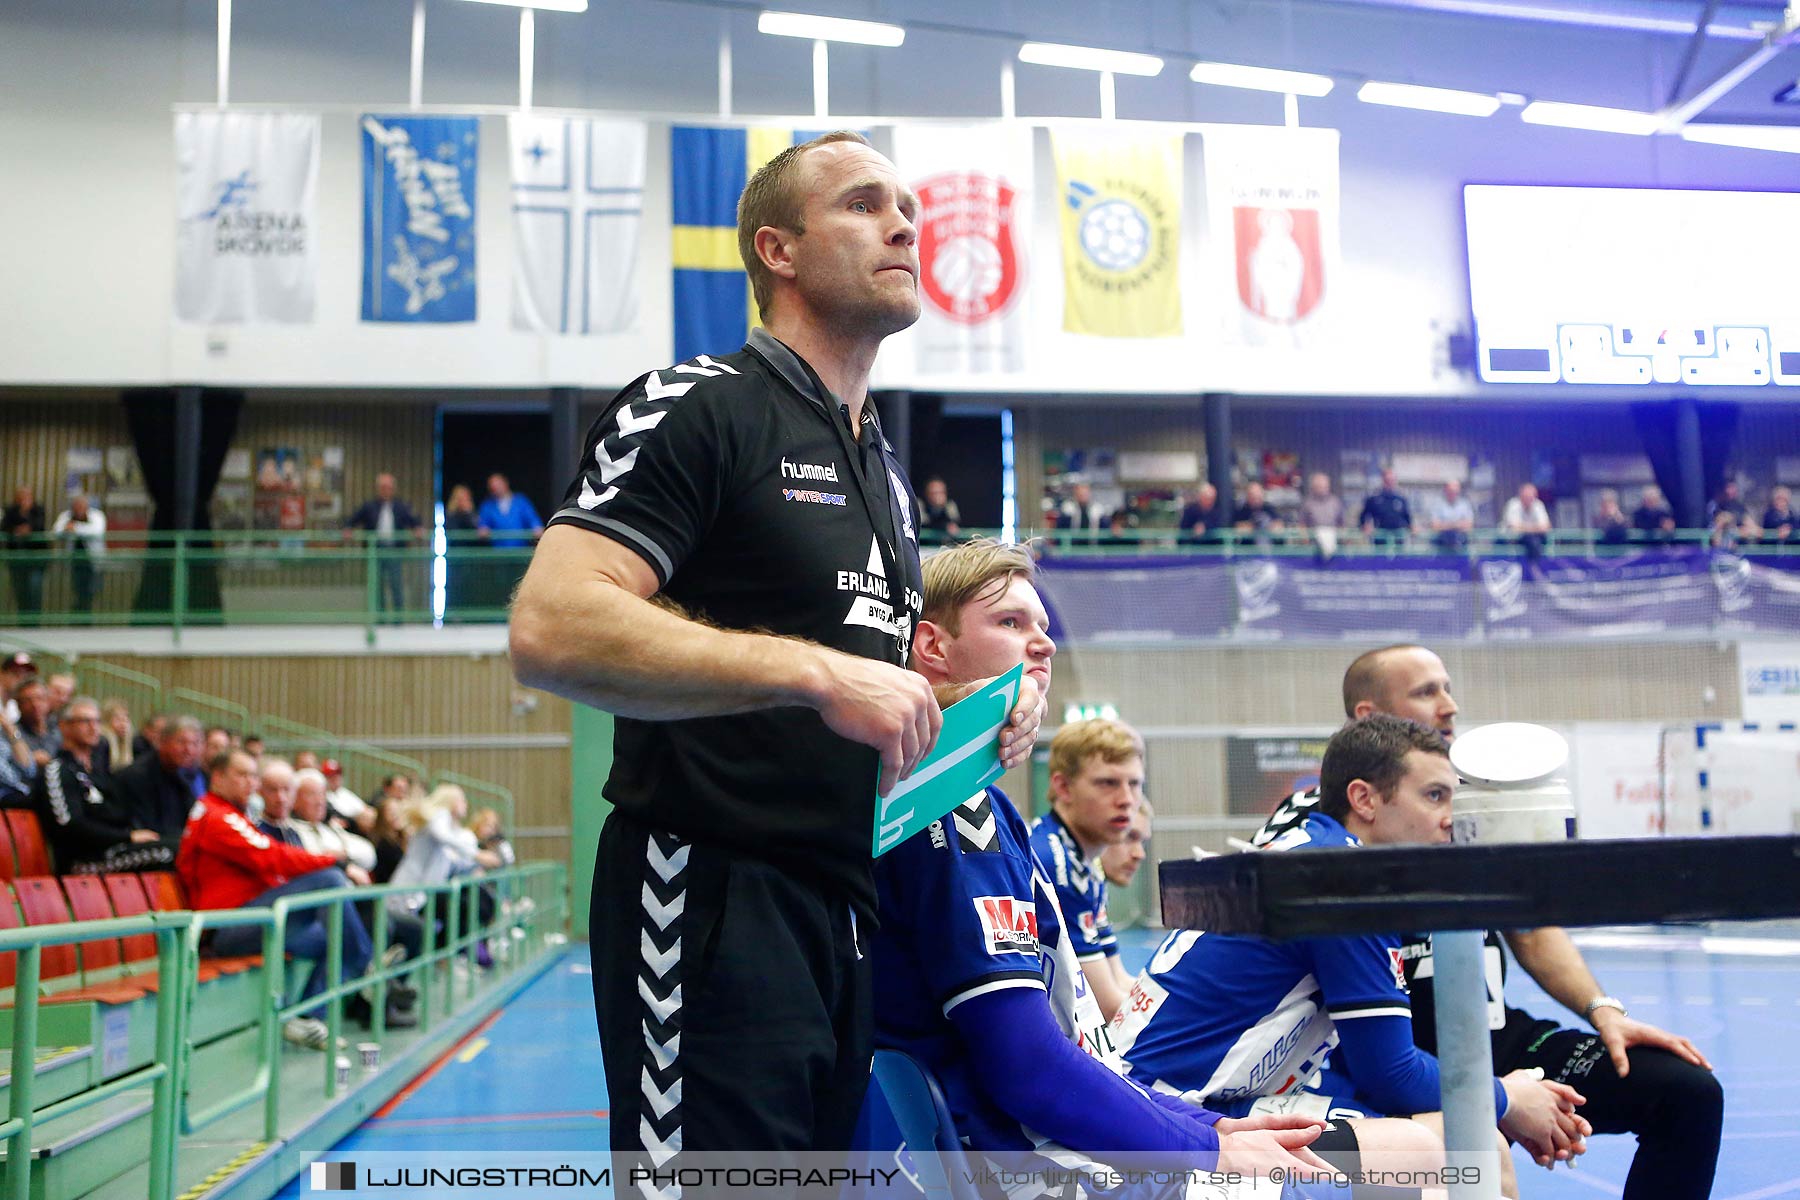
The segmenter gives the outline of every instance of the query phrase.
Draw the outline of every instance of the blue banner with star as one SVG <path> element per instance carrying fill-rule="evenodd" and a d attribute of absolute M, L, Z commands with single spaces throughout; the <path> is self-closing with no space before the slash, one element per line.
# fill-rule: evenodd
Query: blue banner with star
<path fill-rule="evenodd" d="M 472 322 L 476 317 L 476 167 L 479 145 L 476 117 L 364 116 L 361 121 L 364 171 L 364 223 L 361 315 L 364 321 L 430 323 Z"/>

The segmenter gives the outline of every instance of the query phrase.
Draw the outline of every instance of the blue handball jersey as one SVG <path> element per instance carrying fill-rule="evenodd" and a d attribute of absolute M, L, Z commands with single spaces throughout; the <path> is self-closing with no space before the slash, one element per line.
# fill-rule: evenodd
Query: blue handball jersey
<path fill-rule="evenodd" d="M 1030 847 L 1039 865 L 1053 883 L 1062 913 L 1068 924 L 1071 945 L 1078 961 L 1089 962 L 1120 953 L 1106 909 L 1106 880 L 1096 863 L 1084 858 L 1077 842 L 1053 811 L 1038 818 L 1030 827 Z"/>
<path fill-rule="evenodd" d="M 1231 1100 L 1280 1095 L 1308 1087 L 1338 1043 L 1337 1023 L 1362 1018 L 1410 1015 L 1399 937 L 1388 935 L 1322 937 L 1278 943 L 1252 937 L 1176 929 L 1162 942 L 1115 1019 L 1116 1040 L 1133 1079 L 1146 1086 L 1203 1098 L 1209 1106 L 1231 1112 Z M 1324 849 L 1360 845 L 1335 819 L 1313 812 L 1270 847 L 1271 851 Z"/>
<path fill-rule="evenodd" d="M 1022 988 L 1045 992 L 1059 1026 L 1073 1042 L 1122 1073 L 1124 1068 L 1111 1049 L 1111 1032 L 1067 946 L 1054 892 L 1034 861 L 1025 824 L 1004 792 L 990 787 L 874 862 L 881 924 L 872 946 L 876 1045 L 903 1050 L 926 1063 L 938 1080 L 961 1133 L 975 1150 L 1035 1150 L 1039 1143 L 987 1097 L 948 1014 L 966 1000 L 1001 989 Z"/>

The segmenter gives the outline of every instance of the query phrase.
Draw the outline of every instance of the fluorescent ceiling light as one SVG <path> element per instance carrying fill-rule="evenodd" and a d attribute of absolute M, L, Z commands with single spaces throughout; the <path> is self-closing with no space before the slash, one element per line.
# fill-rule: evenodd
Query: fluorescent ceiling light
<path fill-rule="evenodd" d="M 1372 81 L 1368 81 L 1360 87 L 1357 94 L 1359 100 L 1373 104 L 1479 117 L 1490 116 L 1500 108 L 1501 100 L 1495 95 L 1449 89 Z"/>
<path fill-rule="evenodd" d="M 1800 126 L 1757 126 L 1714 124 L 1688 124 L 1679 131 L 1683 140 L 1711 144 L 1800 154 Z"/>
<path fill-rule="evenodd" d="M 765 10 L 759 15 L 758 30 L 765 34 L 888 47 L 899 47 L 905 39 L 905 31 L 901 26 L 872 22 Z"/>
<path fill-rule="evenodd" d="M 1199 62 L 1190 70 L 1190 80 L 1200 83 L 1314 97 L 1326 96 L 1332 89 L 1335 83 L 1329 76 L 1300 72 L 1213 62 Z"/>
<path fill-rule="evenodd" d="M 1663 119 L 1657 114 L 1586 105 L 1537 101 L 1526 106 L 1520 113 L 1521 120 L 1532 124 L 1645 136 L 1656 133 Z"/>
<path fill-rule="evenodd" d="M 589 0 L 471 0 L 471 2 L 494 4 L 511 7 L 539 9 L 578 13 L 587 11 Z"/>
<path fill-rule="evenodd" d="M 1054 43 L 1026 42 L 1018 51 L 1018 60 L 1027 63 L 1150 77 L 1160 74 L 1164 65 L 1163 59 L 1152 55 Z"/>

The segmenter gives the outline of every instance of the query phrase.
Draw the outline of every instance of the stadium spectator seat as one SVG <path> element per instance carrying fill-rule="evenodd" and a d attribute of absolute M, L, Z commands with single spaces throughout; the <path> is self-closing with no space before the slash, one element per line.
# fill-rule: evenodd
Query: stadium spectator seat
<path fill-rule="evenodd" d="M 146 872 L 140 876 L 143 889 L 147 895 L 150 907 L 158 911 L 178 911 L 185 907 L 185 899 L 178 876 L 171 872 Z"/>
<path fill-rule="evenodd" d="M 872 1072 L 908 1146 L 927 1150 L 912 1157 L 919 1186 L 929 1200 L 972 1200 L 974 1193 L 954 1121 L 938 1084 L 925 1067 L 911 1056 L 898 1050 L 884 1049 L 875 1052 Z"/>
<path fill-rule="evenodd" d="M 113 919 L 114 914 L 103 885 L 97 877 L 70 875 L 61 879 L 70 912 L 76 922 Z M 84 979 L 92 983 L 100 979 L 115 979 L 122 973 L 123 959 L 120 943 L 115 937 L 81 943 L 79 947 Z"/>
<path fill-rule="evenodd" d="M 10 829 L 13 852 L 17 867 L 16 876 L 49 876 L 52 872 L 48 849 L 35 813 L 29 810 L 9 809 L 5 811 L 5 820 Z"/>
<path fill-rule="evenodd" d="M 15 904 L 13 892 L 9 882 L 0 882 L 0 930 L 19 929 L 21 924 Z M 17 952 L 6 952 L 0 955 L 0 990 L 10 995 L 16 981 Z M 10 854 L 5 859 L 10 867 Z"/>
<path fill-rule="evenodd" d="M 137 877 L 148 900 L 149 908 L 158 911 L 180 911 L 187 907 L 186 899 L 178 876 L 171 872 L 146 872 Z M 261 954 L 237 957 L 211 957 L 201 966 L 201 979 L 214 977 L 208 971 L 225 974 L 233 974 L 263 965 Z M 129 915 L 121 911 L 119 915 Z"/>
<path fill-rule="evenodd" d="M 108 981 L 81 988 L 77 965 L 77 947 L 72 944 L 43 946 L 40 959 L 40 984 L 63 983 L 63 988 L 53 988 L 44 998 L 45 1003 L 71 1002 L 79 1000 L 92 1000 L 113 1004 L 126 1003 L 143 997 L 143 989 L 118 981 Z M 70 911 L 58 879 L 48 876 L 21 876 L 12 882 L 26 926 L 35 926 L 71 923 Z M 114 942 L 115 959 L 118 945 Z"/>
<path fill-rule="evenodd" d="M 150 903 L 142 882 L 135 873 L 106 874 L 101 878 L 116 916 L 123 918 L 141 915 L 151 911 Z M 154 960 L 157 955 L 155 938 L 148 933 L 121 938 L 124 958 L 129 965 Z"/>
<path fill-rule="evenodd" d="M 153 993 L 158 987 L 155 938 L 145 933 L 116 941 L 111 939 L 83 944 L 84 978 L 91 984 L 97 982 L 93 972 L 102 971 L 102 979 L 114 979 Z M 137 915 L 149 910 L 141 888 L 136 891 L 136 907 L 132 909 L 127 888 L 119 887 L 128 897 L 125 908 L 119 908 L 111 898 L 109 884 L 97 876 L 66 876 L 61 879 L 76 921 L 101 920 Z M 209 960 L 199 964 L 198 979 L 203 983 L 221 974 L 218 962 Z M 115 875 L 105 878 L 136 885 L 135 876 Z M 130 967 L 147 960 L 150 968 L 131 971 Z"/>

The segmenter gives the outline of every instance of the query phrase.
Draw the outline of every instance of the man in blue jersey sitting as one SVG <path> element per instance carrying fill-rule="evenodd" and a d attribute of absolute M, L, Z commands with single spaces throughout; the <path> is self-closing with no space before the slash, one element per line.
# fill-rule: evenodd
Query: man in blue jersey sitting
<path fill-rule="evenodd" d="M 1143 799 L 1144 751 L 1141 735 L 1121 721 L 1099 718 L 1065 724 L 1056 732 L 1049 753 L 1051 810 L 1029 826 L 1032 854 L 1053 883 L 1076 958 L 1105 1019 L 1113 1020 L 1133 982 L 1120 963 L 1119 950 L 1107 911 L 1107 883 L 1099 860 L 1104 851 L 1128 838 L 1133 818 Z"/>
<path fill-rule="evenodd" d="M 876 861 L 881 927 L 872 944 L 877 1046 L 906 1050 L 933 1071 L 969 1148 L 1015 1167 L 1023 1161 L 1074 1171 L 1148 1164 L 1220 1171 L 1317 1170 L 1324 1166 L 1309 1150 L 1323 1122 L 1298 1115 L 1227 1118 L 1128 1082 L 1111 1049 L 1108 1028 L 1076 963 L 1053 888 L 1032 857 L 1024 822 L 1003 791 L 991 787 Z M 1021 663 L 1047 692 L 1055 649 L 1042 603 L 1033 587 L 1034 563 L 1025 549 L 984 540 L 947 549 L 924 563 L 924 612 L 914 637 L 913 667 L 937 685 L 986 680 Z M 1070 1195 L 1063 1185 L 1021 1180 L 1005 1189 L 1011 1200 L 1042 1194 Z"/>
<path fill-rule="evenodd" d="M 1298 1112 L 1349 1118 L 1365 1154 L 1377 1148 L 1355 1116 L 1413 1116 L 1442 1136 L 1437 1059 L 1415 1047 L 1400 937 L 1393 935 L 1318 937 L 1279 943 L 1253 937 L 1175 930 L 1166 938 L 1136 982 L 1114 1032 L 1133 1080 L 1227 1113 Z M 1291 852 L 1375 844 L 1429 844 L 1449 841 L 1455 776 L 1442 735 L 1403 718 L 1376 714 L 1348 724 L 1331 739 L 1322 762 L 1319 802 L 1268 849 Z M 1545 1166 L 1583 1151 L 1589 1124 L 1574 1111 L 1584 1098 L 1564 1083 L 1543 1082 L 1541 1071 L 1521 1070 L 1493 1082 L 1500 1129 Z M 1515 1196 L 1517 1183 L 1506 1177 L 1502 1189 Z"/>

